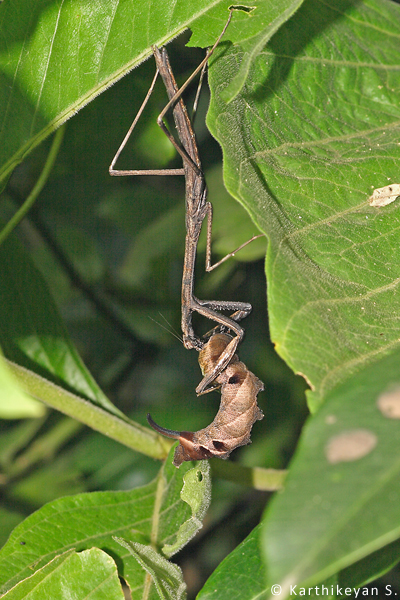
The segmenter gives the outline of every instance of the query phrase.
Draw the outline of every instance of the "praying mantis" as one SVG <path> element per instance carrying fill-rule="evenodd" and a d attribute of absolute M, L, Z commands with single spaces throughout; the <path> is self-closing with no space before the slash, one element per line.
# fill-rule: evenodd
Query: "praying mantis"
<path fill-rule="evenodd" d="M 263 416 L 257 405 L 256 398 L 263 385 L 237 358 L 236 350 L 244 335 L 244 330 L 238 322 L 250 314 L 252 307 L 248 302 L 201 300 L 194 295 L 194 272 L 198 241 L 203 223 L 207 219 L 206 271 L 210 272 L 260 235 L 256 235 L 212 266 L 211 258 L 212 206 L 207 199 L 207 189 L 192 124 L 181 94 L 197 74 L 201 71 L 201 81 L 208 61 L 229 25 L 232 15 L 230 10 L 230 15 L 219 37 L 204 59 L 182 87 L 178 89 L 165 48 L 152 47 L 157 69 L 149 90 L 133 122 L 111 163 L 109 171 L 112 176 L 141 175 L 183 175 L 185 179 L 186 219 L 186 234 L 181 296 L 182 304 L 181 326 L 184 348 L 199 350 L 202 362 L 203 378 L 195 390 L 199 396 L 221 386 L 222 402 L 233 397 L 230 378 L 242 387 L 241 396 L 246 391 L 255 406 L 247 423 L 248 434 L 231 437 L 231 443 L 227 443 L 230 435 L 225 435 L 223 443 L 216 439 L 217 445 L 205 446 L 201 440 L 211 432 L 190 434 L 197 437 L 183 448 L 182 443 L 178 447 L 174 462 L 177 466 L 184 460 L 190 460 L 219 455 L 225 459 L 236 446 L 248 443 L 252 424 Z M 145 107 L 154 88 L 158 75 L 162 78 L 169 98 L 168 102 L 158 117 L 157 122 L 182 158 L 184 167 L 180 169 L 144 170 L 116 170 L 115 165 Z M 218 324 L 205 338 L 198 337 L 193 329 L 192 316 L 194 311 Z M 176 141 L 163 120 L 171 108 L 180 142 Z M 159 427 L 148 414 L 149 424 L 161 434 L 180 439 L 179 433 Z M 219 418 L 220 410 L 214 423 L 213 431 L 221 430 L 223 419 Z M 235 311 L 229 316 L 223 315 L 220 311 Z M 218 442 L 223 444 L 222 452 L 217 449 Z M 217 337 L 223 335 L 223 342 Z M 205 354 L 206 349 L 214 349 Z"/>

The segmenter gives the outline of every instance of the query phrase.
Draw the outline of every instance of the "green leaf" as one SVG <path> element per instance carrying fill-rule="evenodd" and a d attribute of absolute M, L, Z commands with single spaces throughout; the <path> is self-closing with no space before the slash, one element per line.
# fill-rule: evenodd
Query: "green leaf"
<path fill-rule="evenodd" d="M 146 572 L 150 574 L 161 600 L 184 600 L 186 597 L 186 585 L 184 581 L 181 569 L 166 559 L 160 554 L 155 551 L 152 547 L 133 542 L 129 543 L 121 538 L 115 538 L 116 541 L 127 550 L 136 559 Z"/>
<path fill-rule="evenodd" d="M 261 527 L 259 524 L 235 550 L 228 555 L 209 578 L 197 597 L 197 600 L 266 600 L 268 597 L 268 589 L 265 580 L 265 570 L 260 551 L 260 533 Z"/>
<path fill-rule="evenodd" d="M 46 411 L 45 406 L 41 403 L 29 397 L 20 387 L 17 381 L 10 372 L 0 354 L 0 418 L 5 419 L 37 418 L 43 416 Z"/>
<path fill-rule="evenodd" d="M 164 542 L 161 547 L 163 552 L 167 557 L 171 557 L 187 544 L 202 526 L 201 518 L 203 520 L 211 499 L 211 485 L 209 465 L 207 461 L 197 461 L 194 468 L 189 468 L 193 463 L 189 462 L 185 468 L 179 467 L 180 477 L 175 475 L 176 467 L 171 463 L 176 443 L 171 450 L 164 466 L 164 480 L 171 489 L 166 489 L 166 493 L 171 495 L 171 503 L 180 497 L 179 503 L 181 515 L 186 517 L 178 524 L 173 521 L 173 513 L 170 517 L 172 524 L 162 523 L 165 529 Z M 170 482 L 174 484 L 173 488 Z"/>
<path fill-rule="evenodd" d="M 398 369 L 400 352 L 396 352 L 364 370 L 334 390 L 316 415 L 311 417 L 303 432 L 298 450 L 290 468 L 284 491 L 274 498 L 266 514 L 262 539 L 266 557 L 269 582 L 281 584 L 286 598 L 291 585 L 314 585 L 400 538 L 400 442 L 398 434 L 400 411 L 400 382 Z"/>
<path fill-rule="evenodd" d="M 237 548 L 226 557 L 209 578 L 197 596 L 197 600 L 255 600 L 260 600 L 271 598 L 270 587 L 266 582 L 265 569 L 260 546 L 261 530 L 262 525 L 258 525 Z M 400 558 L 400 542 L 396 541 L 345 569 L 337 575 L 319 583 L 319 593 L 306 593 L 306 597 L 315 597 L 323 595 L 327 600 L 338 597 L 336 593 L 337 587 L 357 589 L 380 577 L 398 563 Z M 322 594 L 322 585 L 328 590 Z M 296 592 L 299 596 L 299 586 Z M 364 588 L 366 593 L 368 588 Z"/>
<path fill-rule="evenodd" d="M 115 415 L 122 416 L 121 412 L 110 402 L 100 389 L 83 363 L 69 337 L 57 309 L 42 277 L 35 267 L 26 251 L 14 236 L 10 236 L 0 247 L 0 267 L 2 274 L 2 284 L 0 288 L 0 343 L 6 357 L 47 377 L 63 383 L 96 403 Z"/>
<path fill-rule="evenodd" d="M 33 148 L 71 116 L 150 55 L 152 43 L 161 46 L 180 33 L 193 21 L 200 32 L 206 31 L 213 44 L 227 20 L 230 3 L 225 0 L 188 0 L 173 4 L 165 0 L 157 0 L 150 5 L 146 0 L 94 4 L 86 7 L 76 3 L 62 3 L 52 0 L 44 4 L 37 0 L 27 4 L 26 0 L 17 0 L 0 5 L 0 25 L 2 32 L 0 43 L 0 114 L 4 115 L 0 139 L 0 181 L 4 178 Z M 235 11 L 235 18 L 240 24 L 232 28 L 234 36 L 245 36 L 259 42 L 256 33 L 264 28 L 264 19 L 252 18 L 246 13 Z M 282 0 L 250 3 L 267 9 L 280 6 Z M 285 13 L 286 6 L 277 12 Z M 243 20 L 248 23 L 243 31 Z M 252 52 L 250 39 L 249 57 Z"/>
<path fill-rule="evenodd" d="M 181 204 L 171 209 L 154 220 L 148 227 L 144 228 L 135 238 L 131 247 L 126 256 L 120 271 L 120 275 L 123 281 L 135 287 L 146 286 L 148 275 L 151 271 L 151 263 L 157 264 L 161 256 L 167 252 L 173 254 L 177 249 L 182 247 L 182 241 L 185 235 L 184 228 L 184 206 L 181 202 Z"/>
<path fill-rule="evenodd" d="M 187 472 L 183 477 L 183 487 L 180 495 L 181 499 L 191 507 L 192 516 L 183 523 L 178 530 L 175 542 L 163 546 L 162 550 L 166 557 L 170 557 L 176 553 L 192 539 L 202 526 L 202 522 L 208 509 L 211 499 L 211 488 L 210 467 L 208 461 L 199 461 L 199 466 Z"/>
<path fill-rule="evenodd" d="M 264 0 L 252 3 L 252 10 L 246 16 L 242 15 L 240 20 L 238 13 L 234 12 L 232 30 L 235 25 L 240 34 L 235 36 L 235 31 L 229 31 L 229 38 L 234 42 L 241 42 L 243 54 L 238 72 L 220 96 L 228 104 L 239 94 L 244 85 L 252 63 L 258 55 L 262 53 L 266 44 L 283 23 L 291 17 L 303 2 L 303 0 Z M 208 44 L 202 35 L 198 35 L 196 30 L 190 41 L 190 45 L 198 45 L 203 46 L 215 43 L 207 36 Z M 254 22 L 267 23 L 262 29 L 256 26 Z"/>
<path fill-rule="evenodd" d="M 45 598 L 56 598 L 67 597 L 76 600 L 90 598 L 94 600 L 123 600 L 124 596 L 119 580 L 116 566 L 112 558 L 100 549 L 94 548 L 79 553 L 70 550 L 56 557 L 45 566 L 23 581 L 19 583 L 3 596 L 7 600 L 22 600 L 28 598 L 32 600 L 41 600 Z"/>
<path fill-rule="evenodd" d="M 197 597 L 197 600 L 250 600 L 271 598 L 270 587 L 266 584 L 265 569 L 260 547 L 261 525 L 258 525 L 249 535 L 217 568 L 209 578 Z M 345 588 L 358 589 L 383 575 L 398 562 L 400 555 L 399 540 L 347 568 L 336 575 L 319 583 L 317 591 L 314 587 L 310 593 L 303 594 L 307 597 L 315 597 L 322 596 L 328 600 L 341 596 L 336 594 L 338 588 Z M 357 594 L 361 597 L 370 596 L 369 590 L 365 587 Z M 299 585 L 295 591 L 300 596 Z"/>
<path fill-rule="evenodd" d="M 129 551 L 123 552 L 120 545 L 114 540 L 114 536 L 155 548 L 160 552 L 164 546 L 176 543 L 178 532 L 185 522 L 192 519 L 192 509 L 180 497 L 183 484 L 183 478 L 188 471 L 194 470 L 198 485 L 199 502 L 204 507 L 205 501 L 200 498 L 204 494 L 203 469 L 201 464 L 186 463 L 177 470 L 172 464 L 172 451 L 155 481 L 145 486 L 126 492 L 100 492 L 83 494 L 59 499 L 44 506 L 16 527 L 6 544 L 0 552 L 0 594 L 7 591 L 58 555 L 72 548 L 80 551 L 93 547 L 106 548 L 111 555 L 118 558 L 118 563 L 122 569 L 121 574 L 130 586 L 135 600 L 142 597 L 146 574 Z"/>
<path fill-rule="evenodd" d="M 338 580 L 339 585 L 345 587 L 357 588 L 367 584 L 381 577 L 395 566 L 400 561 L 400 542 L 398 540 L 373 553 L 342 571 L 339 575 Z"/>
<path fill-rule="evenodd" d="M 223 184 L 221 168 L 218 166 L 206 171 L 206 178 L 209 198 L 213 206 L 212 235 L 212 249 L 213 255 L 223 257 L 258 233 L 257 229 L 247 213 L 243 209 L 227 192 Z M 254 261 L 263 258 L 266 252 L 266 238 L 260 238 L 247 245 L 236 254 L 234 259 L 240 261 Z M 206 228 L 204 227 L 200 236 L 198 247 L 199 252 L 206 252 Z M 218 259 L 214 258 L 213 263 Z"/>
<path fill-rule="evenodd" d="M 396 202 L 382 208 L 369 207 L 368 199 L 373 189 L 398 181 L 398 163 L 400 159 L 397 76 L 400 63 L 400 6 L 386 0 L 367 0 L 355 3 L 347 0 L 308 0 L 276 34 L 251 67 L 247 85 L 228 107 L 220 96 L 238 74 L 245 51 L 240 44 L 221 50 L 210 74 L 212 97 L 208 119 L 209 128 L 223 147 L 225 182 L 229 192 L 242 203 L 269 240 L 266 266 L 271 334 L 278 352 L 296 372 L 304 375 L 314 392 L 311 400 L 314 406 L 336 385 L 357 370 L 398 346 L 397 314 L 400 309 L 397 291 L 399 267 L 399 214 Z"/>
<path fill-rule="evenodd" d="M 208 124 L 224 149 L 225 180 L 229 191 L 240 200 L 269 238 L 267 269 L 271 332 L 278 351 L 295 371 L 304 374 L 315 392 L 310 396 L 314 407 L 324 398 L 327 404 L 305 432 L 285 493 L 277 496 L 267 516 L 264 540 L 270 584 L 280 582 L 287 593 L 291 583 L 317 583 L 366 557 L 400 537 L 398 508 L 398 426 L 377 411 L 376 397 L 398 378 L 398 294 L 398 209 L 395 203 L 382 208 L 369 207 L 368 199 L 373 189 L 399 181 L 396 165 L 400 159 L 397 81 L 400 57 L 397 41 L 400 31 L 400 9 L 395 3 L 370 0 L 358 3 L 310 0 L 282 27 L 252 67 L 245 89 L 227 108 L 220 97 L 236 76 L 245 50 L 238 44 L 219 56 L 210 75 L 213 92 Z M 338 434 L 363 430 L 349 439 L 376 443 L 369 454 L 358 461 L 329 464 L 324 452 L 328 434 L 336 430 Z M 337 438 L 336 443 L 344 445 L 349 438 Z M 373 363 L 394 351 L 396 355 Z M 337 425 L 328 424 L 333 413 Z M 383 570 L 390 563 L 383 559 Z M 383 51 L 382 39 L 388 40 Z"/>

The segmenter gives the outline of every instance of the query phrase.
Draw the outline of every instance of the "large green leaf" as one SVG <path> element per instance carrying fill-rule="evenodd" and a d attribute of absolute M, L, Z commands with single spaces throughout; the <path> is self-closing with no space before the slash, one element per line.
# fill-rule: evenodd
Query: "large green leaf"
<path fill-rule="evenodd" d="M 210 498 L 210 483 L 207 462 L 185 463 L 179 470 L 172 466 L 172 452 L 155 481 L 145 486 L 126 492 L 97 492 L 62 498 L 48 504 L 30 516 L 14 530 L 6 544 L 0 552 L 0 590 L 4 593 L 42 567 L 58 555 L 74 548 L 77 552 L 93 547 L 100 547 L 117 559 L 120 572 L 131 588 L 134 600 L 142 597 L 147 574 L 129 551 L 123 549 L 114 537 L 123 537 L 126 541 L 156 548 L 160 553 L 174 545 L 174 553 L 187 543 L 199 528 Z M 188 495 L 201 504 L 201 510 L 188 504 Z M 71 578 L 70 586 L 75 585 L 75 577 Z M 181 496 L 184 480 L 186 492 Z"/>
<path fill-rule="evenodd" d="M 196 600 L 256 600 L 266 600 L 268 596 L 268 592 L 265 575 L 265 570 L 260 551 L 260 531 L 261 527 L 259 524 L 251 533 L 219 566 L 207 581 L 198 596 Z"/>
<path fill-rule="evenodd" d="M 397 42 L 400 32 L 400 8 L 392 2 L 369 0 L 363 2 L 307 0 L 292 19 L 282 27 L 254 63 L 243 91 L 227 108 L 222 94 L 237 75 L 244 51 L 239 44 L 221 54 L 210 74 L 212 98 L 208 122 L 213 133 L 223 146 L 225 181 L 230 192 L 244 204 L 270 241 L 266 266 L 271 332 L 278 351 L 294 370 L 305 375 L 315 393 L 309 395 L 314 406 L 326 397 L 326 405 L 307 428 L 292 468 L 286 491 L 277 497 L 266 517 L 264 542 L 270 584 L 280 583 L 288 594 L 291 584 L 303 582 L 315 584 L 370 555 L 400 537 L 398 468 L 398 424 L 381 413 L 376 404 L 379 394 L 398 381 L 398 287 L 399 259 L 397 254 L 399 222 L 397 203 L 381 208 L 369 207 L 368 199 L 373 189 L 398 181 L 397 163 L 400 158 L 397 80 L 400 67 L 400 54 Z M 327 439 L 335 436 L 332 445 L 345 446 L 349 440 L 372 445 L 368 456 L 349 462 L 330 463 L 325 452 Z"/>
<path fill-rule="evenodd" d="M 260 600 L 271 598 L 271 585 L 280 586 L 273 580 L 267 583 L 263 558 L 261 550 L 261 540 L 262 526 L 258 525 L 246 538 L 217 568 L 209 578 L 197 597 L 197 600 Z M 322 596 L 328 600 L 346 595 L 352 597 L 350 592 L 342 592 L 347 588 L 356 591 L 357 597 L 370 597 L 371 593 L 366 585 L 384 574 L 400 561 L 400 545 L 398 540 L 390 544 L 355 563 L 336 574 L 312 587 L 310 593 L 306 587 L 306 593 L 302 593 L 298 584 L 294 591 L 299 595 L 310 597 Z M 274 587 L 274 595 L 279 596 L 279 587 Z M 338 589 L 343 591 L 338 594 Z M 323 592 L 322 586 L 326 587 Z"/>
<path fill-rule="evenodd" d="M 2 275 L 2 284 L 0 288 L 0 344 L 6 357 L 51 379 L 62 382 L 117 416 L 123 416 L 102 392 L 83 363 L 69 337 L 53 300 L 41 275 L 34 266 L 27 252 L 14 236 L 10 236 L 0 247 L 0 267 Z"/>
<path fill-rule="evenodd" d="M 92 2 L 87 6 L 75 1 L 66 3 L 58 0 L 26 2 L 25 0 L 0 5 L 0 71 L 1 75 L 0 96 L 0 112 L 3 116 L 0 139 L 0 180 L 4 178 L 40 141 L 87 103 L 151 54 L 151 44 L 162 45 L 184 30 L 193 21 L 214 42 L 226 21 L 230 4 L 227 0 L 182 0 L 172 4 L 165 0 L 157 0 L 150 4 L 145 0 Z M 250 62 L 253 46 L 259 44 L 258 33 L 264 40 L 299 5 L 301 0 L 257 1 L 252 6 L 259 5 L 262 16 L 274 9 L 274 23 L 265 30 L 264 18 L 251 18 L 243 12 L 235 18 L 240 22 L 246 21 L 246 25 L 232 26 L 232 36 L 246 37 Z M 209 10 L 210 15 L 203 19 Z"/>
<path fill-rule="evenodd" d="M 274 499 L 266 515 L 263 543 L 267 560 L 269 582 L 282 585 L 286 598 L 292 585 L 314 585 L 400 538 L 400 440 L 398 435 L 400 412 L 400 384 L 399 369 L 400 351 L 361 371 L 333 391 L 317 414 L 310 419 L 303 433 L 297 453 L 290 469 L 284 492 Z M 376 561 L 376 571 L 383 570 L 400 558 L 398 542 L 390 548 L 390 557 L 383 554 Z M 367 576 L 365 565 L 360 564 L 356 572 L 347 574 L 346 578 L 358 582 Z M 369 574 L 374 573 L 374 567 L 369 567 Z"/>
<path fill-rule="evenodd" d="M 208 121 L 211 130 L 223 147 L 225 180 L 228 190 L 244 204 L 270 241 L 266 264 L 271 333 L 278 352 L 295 371 L 304 375 L 315 392 L 313 402 L 317 402 L 333 387 L 358 369 L 397 347 L 399 342 L 397 315 L 400 309 L 397 291 L 399 268 L 399 214 L 396 202 L 383 208 L 370 207 L 367 200 L 373 189 L 398 181 L 398 164 L 400 156 L 398 73 L 400 68 L 400 6 L 386 0 L 357 2 L 347 0 L 307 0 L 291 20 L 284 25 L 254 62 L 243 93 L 227 106 L 220 96 L 238 74 L 244 51 L 239 44 L 222 53 L 210 73 L 212 97 Z"/>
<path fill-rule="evenodd" d="M 229 27 L 229 31 L 224 39 L 228 39 L 235 43 L 240 41 L 243 52 L 238 72 L 223 93 L 223 99 L 228 102 L 232 101 L 241 90 L 249 73 L 250 66 L 256 57 L 262 52 L 265 45 L 282 24 L 292 16 L 304 0 L 261 0 L 247 5 L 232 5 L 239 9 L 249 7 L 249 18 L 240 18 L 235 12 L 233 22 Z M 191 27 L 193 34 L 189 46 L 212 46 L 215 41 L 214 33 L 205 28 L 201 21 L 199 29 L 197 27 L 197 20 Z M 209 11 L 208 16 L 213 20 L 219 13 L 214 9 Z"/>
<path fill-rule="evenodd" d="M 71 550 L 55 558 L 28 578 L 18 584 L 2 597 L 7 600 L 22 600 L 28 598 L 32 600 L 41 600 L 45 598 L 57 598 L 66 597 L 66 593 L 75 600 L 84 600 L 89 597 L 94 600 L 123 600 L 124 596 L 118 576 L 116 564 L 108 554 L 96 548 L 92 548 L 77 554 Z"/>

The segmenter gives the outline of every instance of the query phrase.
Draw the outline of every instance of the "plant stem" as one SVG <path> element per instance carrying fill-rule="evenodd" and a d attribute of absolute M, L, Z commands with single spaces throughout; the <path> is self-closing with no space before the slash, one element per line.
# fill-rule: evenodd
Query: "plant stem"
<path fill-rule="evenodd" d="M 45 185 L 52 170 L 62 142 L 65 131 L 65 123 L 55 133 L 52 144 L 42 171 L 31 192 L 26 200 L 9 221 L 0 233 L 0 246 L 10 234 L 26 215 L 33 205 Z"/>
<path fill-rule="evenodd" d="M 128 447 L 136 451 L 156 459 L 164 460 L 168 454 L 169 449 L 172 445 L 170 441 L 156 434 L 153 430 L 131 421 L 121 419 L 95 404 L 68 391 L 47 380 L 33 372 L 6 359 L 7 364 L 12 372 L 17 378 L 19 383 L 28 394 L 61 412 L 81 422 Z"/>
<path fill-rule="evenodd" d="M 277 491 L 283 489 L 287 471 L 283 470 L 269 469 L 258 467 L 249 467 L 228 461 L 224 462 L 217 459 L 211 459 L 212 474 L 225 480 L 233 482 L 242 485 L 248 486 L 261 491 Z"/>

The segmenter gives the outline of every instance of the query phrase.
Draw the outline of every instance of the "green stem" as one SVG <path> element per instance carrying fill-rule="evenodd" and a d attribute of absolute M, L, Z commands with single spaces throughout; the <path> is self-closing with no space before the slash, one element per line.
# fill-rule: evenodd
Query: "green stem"
<path fill-rule="evenodd" d="M 225 480 L 234 482 L 241 485 L 245 485 L 261 491 L 277 491 L 283 489 L 287 471 L 283 470 L 269 469 L 258 467 L 249 467 L 228 461 L 224 462 L 217 459 L 211 459 L 212 474 Z"/>
<path fill-rule="evenodd" d="M 158 435 L 152 430 L 132 421 L 128 422 L 117 417 L 91 402 L 71 393 L 31 371 L 10 361 L 6 360 L 11 371 L 17 378 L 19 383 L 28 394 L 57 410 L 81 422 L 128 447 L 136 451 L 156 459 L 165 460 L 172 442 Z"/>
<path fill-rule="evenodd" d="M 10 234 L 26 215 L 33 205 L 46 183 L 54 165 L 57 156 L 63 139 L 66 125 L 64 124 L 55 133 L 52 144 L 43 169 L 30 194 L 23 204 L 9 221 L 0 233 L 0 246 Z"/>

